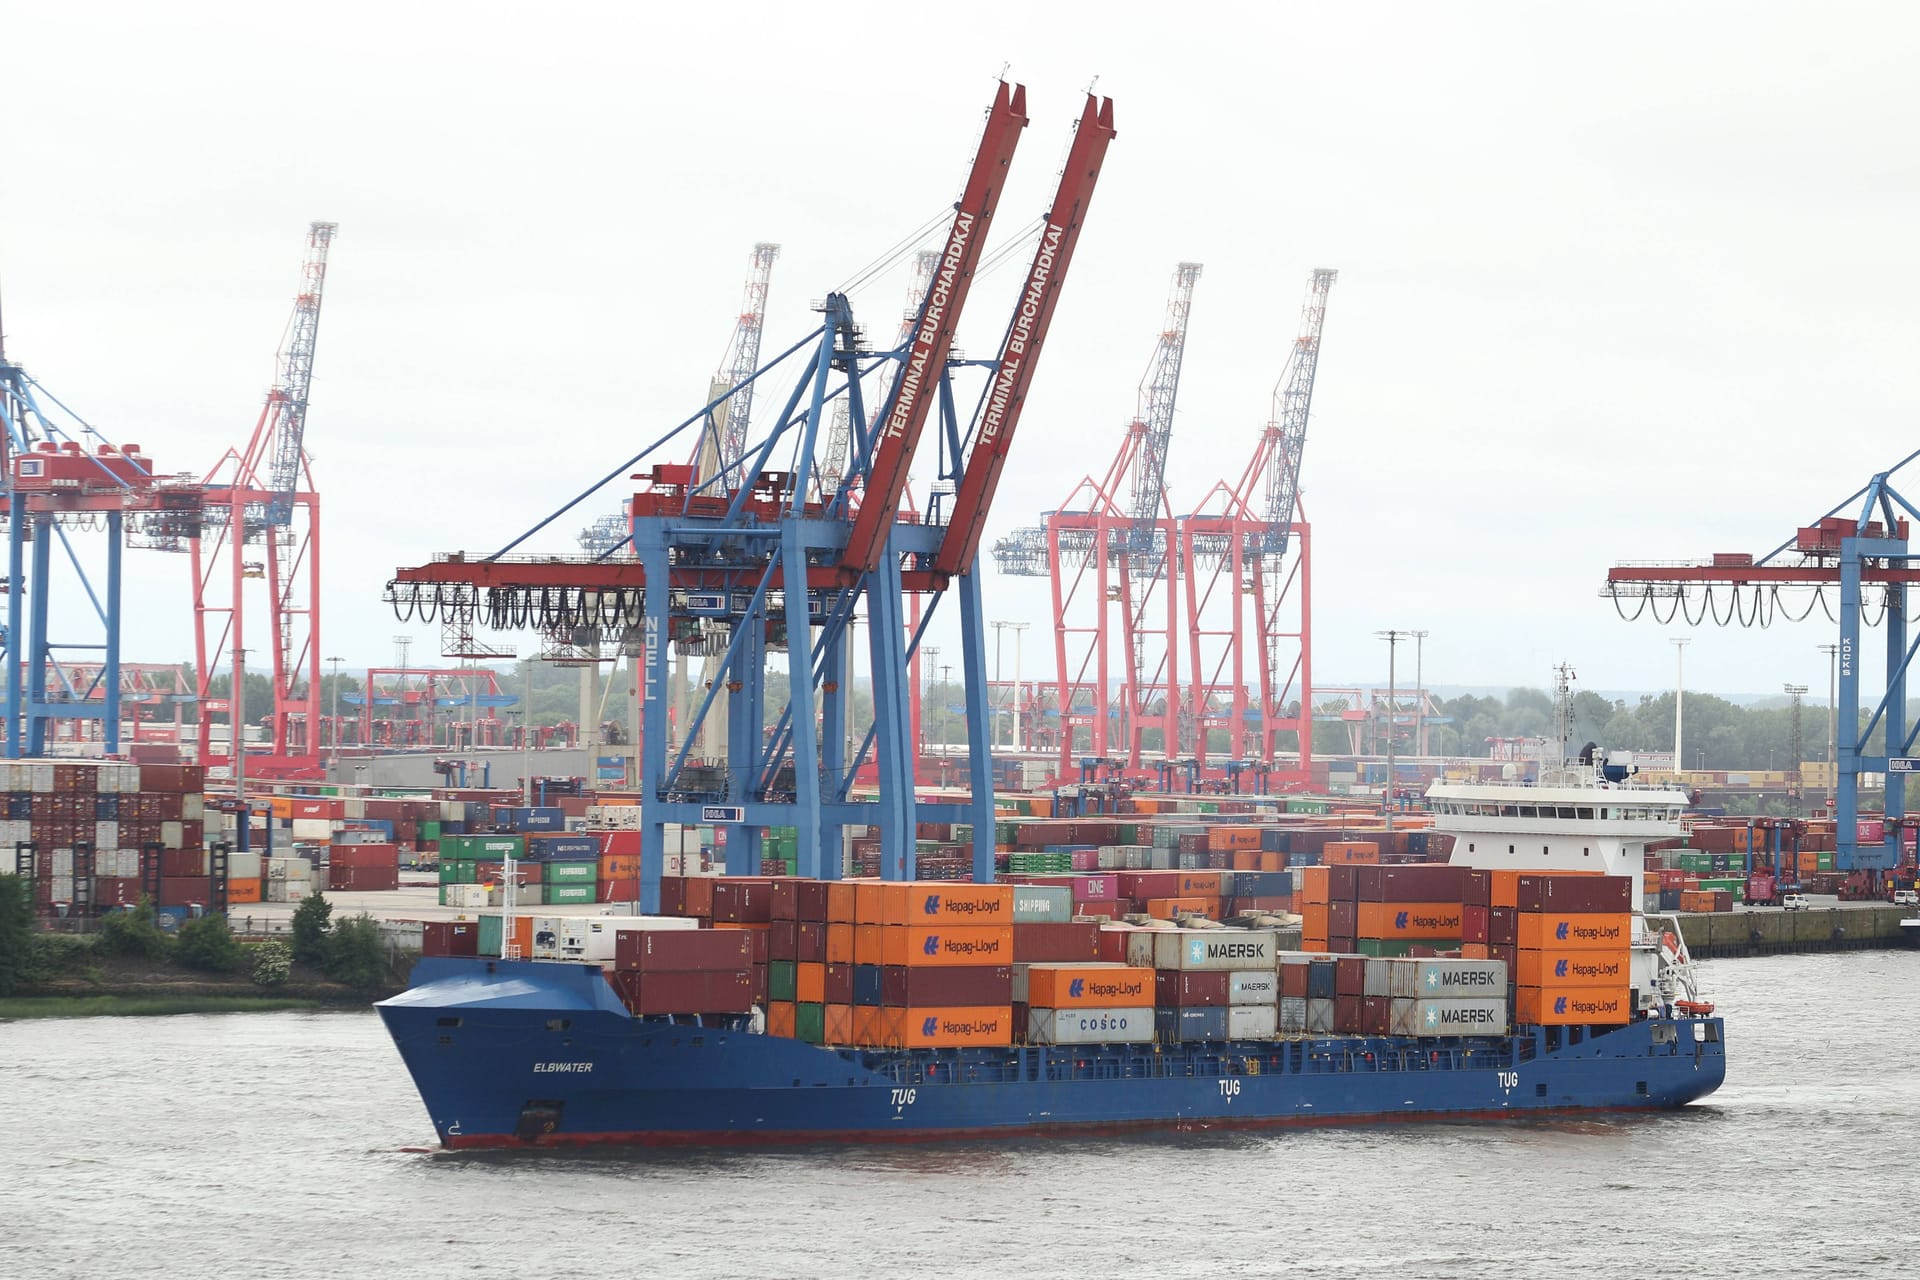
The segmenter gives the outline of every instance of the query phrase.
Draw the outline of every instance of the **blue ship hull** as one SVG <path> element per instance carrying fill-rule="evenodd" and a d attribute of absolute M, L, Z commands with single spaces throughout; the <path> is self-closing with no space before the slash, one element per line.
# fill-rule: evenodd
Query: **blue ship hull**
<path fill-rule="evenodd" d="M 1513 1117 L 1566 1112 L 1673 1109 L 1711 1093 L 1724 1081 L 1725 1059 L 1720 1018 L 1652 1019 L 1612 1028 L 1522 1028 L 1512 1036 L 1451 1038 L 1341 1036 L 1199 1044 L 937 1050 L 823 1048 L 737 1028 L 631 1017 L 595 965 L 437 958 L 420 962 L 412 989 L 378 1006 L 446 1147 L 900 1141 L 1161 1129 L 1215 1129 L 1407 1119 Z"/>

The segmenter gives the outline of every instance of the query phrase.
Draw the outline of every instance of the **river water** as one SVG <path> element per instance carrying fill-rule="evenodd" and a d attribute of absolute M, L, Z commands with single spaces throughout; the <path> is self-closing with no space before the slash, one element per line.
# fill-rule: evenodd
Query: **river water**
<path fill-rule="evenodd" d="M 604 1277 L 1185 1276 L 1545 1277 L 1691 1273 L 1713 1277 L 1913 1275 L 1920 1272 L 1911 1164 L 1920 1147 L 1920 951 L 1714 961 L 1701 967 L 1729 1023 L 1729 1080 L 1712 1098 L 1676 1114 L 1539 1123 L 1372 1126 L 1245 1135 L 727 1153 L 453 1154 L 430 1151 L 434 1136 L 402 1065 L 372 1013 L 288 1013 L 0 1022 L 0 1274 L 10 1277 L 549 1277 Z"/>

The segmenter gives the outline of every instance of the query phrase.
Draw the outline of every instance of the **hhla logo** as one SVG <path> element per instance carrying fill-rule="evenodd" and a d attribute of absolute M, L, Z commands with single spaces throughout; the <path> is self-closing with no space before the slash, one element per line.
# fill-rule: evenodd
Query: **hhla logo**
<path fill-rule="evenodd" d="M 936 894 L 927 896 L 924 906 L 924 914 L 930 916 L 939 914 L 941 898 Z"/>
<path fill-rule="evenodd" d="M 1567 939 L 1569 935 L 1569 924 L 1565 921 L 1561 921 L 1556 928 L 1556 939 L 1563 941 Z"/>
<path fill-rule="evenodd" d="M 1555 976 L 1561 978 L 1566 977 L 1568 972 L 1568 961 L 1564 959 L 1556 961 L 1555 970 Z"/>
<path fill-rule="evenodd" d="M 926 938 L 923 948 L 924 955 L 935 956 L 939 951 L 939 935 L 930 935 Z"/>
<path fill-rule="evenodd" d="M 937 1015 L 926 1017 L 923 1022 L 922 1032 L 923 1036 L 932 1037 L 938 1033 L 939 1019 Z"/>
<path fill-rule="evenodd" d="M 1070 981 L 1069 988 L 1069 996 L 1073 999 L 1079 999 L 1083 997 L 1085 984 L 1085 979 L 1075 978 Z"/>

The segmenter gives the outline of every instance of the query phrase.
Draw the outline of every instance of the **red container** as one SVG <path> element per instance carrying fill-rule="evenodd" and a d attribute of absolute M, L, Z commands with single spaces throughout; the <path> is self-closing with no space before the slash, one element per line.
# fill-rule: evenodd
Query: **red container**
<path fill-rule="evenodd" d="M 1012 997 L 1012 966 L 914 967 L 889 965 L 882 968 L 882 1004 L 889 1007 L 904 1008 L 987 1006 L 1009 1005 Z"/>
<path fill-rule="evenodd" d="M 775 961 L 797 961 L 797 922 L 789 918 L 773 920 L 766 931 L 768 959 Z"/>
<path fill-rule="evenodd" d="M 1226 1006 L 1229 1002 L 1229 972 L 1189 972 L 1161 970 L 1155 974 L 1155 1005 L 1165 1008 Z"/>
<path fill-rule="evenodd" d="M 823 881 L 784 877 L 772 882 L 770 905 L 770 918 L 774 920 L 789 920 L 826 923 L 827 882 Z"/>
<path fill-rule="evenodd" d="M 211 879 L 206 876 L 163 876 L 160 885 L 159 906 L 184 906 L 197 903 L 202 904 L 210 903 L 212 899 Z"/>
<path fill-rule="evenodd" d="M 615 969 L 642 972 L 732 971 L 745 969 L 754 963 L 754 936 L 757 930 L 620 930 L 615 937 Z"/>
<path fill-rule="evenodd" d="M 637 903 L 640 899 L 640 880 L 636 877 L 600 881 L 598 885 L 597 900 L 603 903 Z"/>
<path fill-rule="evenodd" d="M 1463 905 L 1487 907 L 1491 905 L 1492 872 L 1484 869 L 1464 868 L 1462 894 L 1460 901 Z"/>
<path fill-rule="evenodd" d="M 205 877 L 208 872 L 207 856 L 204 850 L 176 850 L 169 849 L 160 852 L 160 874 L 164 877 Z"/>
<path fill-rule="evenodd" d="M 1184 874 L 1179 871 L 1124 871 L 1113 873 L 1118 896 L 1140 904 L 1151 898 L 1163 898 L 1180 896 L 1179 886 Z"/>
<path fill-rule="evenodd" d="M 1341 1033 L 1356 1034 L 1361 1033 L 1363 1025 L 1365 998 L 1361 996 L 1337 996 L 1334 1002 L 1334 1030 Z"/>
<path fill-rule="evenodd" d="M 1355 866 L 1358 900 L 1367 902 L 1460 903 L 1465 901 L 1466 869 L 1449 865 L 1407 865 L 1403 866 Z"/>
<path fill-rule="evenodd" d="M 1623 876 L 1577 876 L 1521 875 L 1516 880 L 1516 904 L 1519 910 L 1530 912 L 1550 911 L 1559 914 L 1589 914 L 1630 912 L 1635 908 L 1631 900 L 1631 878 Z"/>
<path fill-rule="evenodd" d="M 851 1005 L 853 1001 L 853 965 L 844 963 L 826 965 L 824 976 L 824 1003 L 831 1004 Z"/>
<path fill-rule="evenodd" d="M 663 876 L 660 883 L 660 910 L 663 915 L 680 916 L 691 914 L 686 909 L 686 897 L 685 880 L 678 876 Z"/>
<path fill-rule="evenodd" d="M 204 788 L 204 770 L 200 765 L 143 763 L 140 767 L 140 787 L 143 792 L 197 792 Z"/>
<path fill-rule="evenodd" d="M 1333 904 L 1356 901 L 1358 893 L 1358 866 L 1351 864 L 1336 864 L 1328 866 L 1329 902 Z"/>
<path fill-rule="evenodd" d="M 1336 959 L 1336 996 L 1352 996 L 1356 997 L 1364 995 L 1366 958 L 1359 956 L 1341 956 Z"/>
<path fill-rule="evenodd" d="M 1078 916 L 1114 920 L 1120 919 L 1127 912 L 1127 904 L 1117 899 L 1087 900 L 1076 900 L 1074 904 L 1074 913 Z"/>
<path fill-rule="evenodd" d="M 376 844 L 340 844 L 331 846 L 329 853 L 329 866 L 334 867 L 397 867 L 399 850 L 397 844 L 380 843 Z"/>
<path fill-rule="evenodd" d="M 1100 925 L 1092 920 L 1055 923 L 1020 923 L 1013 925 L 1013 960 L 1017 962 L 1056 962 L 1091 961 L 1100 959 Z M 977 1003 L 990 1004 L 994 1001 L 983 1001 Z"/>
<path fill-rule="evenodd" d="M 1132 931 L 1123 929 L 1101 929 L 1098 939 L 1098 960 L 1107 963 L 1128 964 L 1128 948 L 1127 941 Z"/>
<path fill-rule="evenodd" d="M 742 923 L 762 923 L 771 920 L 772 884 L 766 878 L 726 877 L 712 879 L 712 920 Z"/>
<path fill-rule="evenodd" d="M 610 975 L 613 986 L 630 1011 L 638 1015 L 751 1012 L 754 995 L 754 975 L 749 967 L 729 970 L 683 971 L 649 971 L 617 970 Z"/>
<path fill-rule="evenodd" d="M 1280 993 L 1282 997 L 1303 999 L 1308 998 L 1308 981 L 1309 967 L 1305 964 L 1284 964 L 1279 967 L 1280 985 Z"/>
<path fill-rule="evenodd" d="M 1490 909 L 1486 941 L 1492 946 L 1516 946 L 1518 939 L 1518 911 L 1513 908 L 1496 907 Z"/>
<path fill-rule="evenodd" d="M 359 892 L 398 890 L 398 872 L 397 863 L 385 866 L 330 866 L 328 870 L 328 890 Z"/>
<path fill-rule="evenodd" d="M 1391 1030 L 1391 997 L 1363 997 L 1361 1017 L 1361 1029 L 1364 1034 L 1373 1035 L 1389 1035 Z"/>
<path fill-rule="evenodd" d="M 1329 936 L 1346 937 L 1350 938 L 1358 935 L 1358 910 L 1356 902 L 1350 901 L 1333 901 L 1329 906 Z"/>
<path fill-rule="evenodd" d="M 795 959 L 802 963 L 824 963 L 826 959 L 826 924 L 804 919 L 796 924 Z M 836 1000 L 829 996 L 824 1003 L 851 1003 L 851 1000 Z M 824 911 L 824 896 L 819 900 Z"/>
<path fill-rule="evenodd" d="M 1466 943 L 1477 943 L 1484 944 L 1488 942 L 1491 913 L 1491 908 L 1474 905 L 1462 905 L 1462 941 Z"/>
<path fill-rule="evenodd" d="M 475 922 L 451 921 L 447 922 L 424 922 L 423 927 L 422 956 L 478 956 L 479 926 Z"/>

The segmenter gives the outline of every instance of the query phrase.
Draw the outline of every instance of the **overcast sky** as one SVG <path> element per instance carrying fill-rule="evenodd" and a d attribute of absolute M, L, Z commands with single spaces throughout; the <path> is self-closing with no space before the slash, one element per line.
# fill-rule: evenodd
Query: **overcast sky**
<path fill-rule="evenodd" d="M 1086 84 L 1114 98 L 1118 129 L 989 526 L 988 541 L 1061 504 L 1079 473 L 1104 469 L 1130 419 L 1177 260 L 1202 262 L 1167 476 L 1177 510 L 1244 465 L 1265 422 L 1311 268 L 1337 267 L 1302 484 L 1315 535 L 1316 668 L 1322 683 L 1385 678 L 1384 627 L 1423 628 L 1431 683 L 1544 685 L 1561 659 L 1591 688 L 1665 688 L 1680 628 L 1619 621 L 1597 591 L 1609 563 L 1770 549 L 1915 446 L 1920 100 L 1911 83 L 1920 21 L 1909 5 L 1414 4 L 882 7 L 845 19 L 802 5 L 387 4 L 15 5 L 8 16 L 0 254 L 8 354 L 115 440 L 140 442 L 164 471 L 203 471 L 253 428 L 295 288 L 307 222 L 337 220 L 307 439 L 325 504 L 327 655 L 385 664 L 401 631 L 379 598 L 392 569 L 447 550 L 492 551 L 698 407 L 730 336 L 751 243 L 780 242 L 767 323 L 768 353 L 812 327 L 810 305 L 954 199 L 1000 69 L 1028 85 L 1030 117 L 996 229 L 1003 239 L 1044 209 Z M 1697 632 L 1687 653 L 1688 687 L 1738 694 L 1825 683 L 1827 623 Z M 177 660 L 192 652 L 186 559 L 138 551 L 130 562 L 128 660 Z M 988 618 L 1027 619 L 1026 674 L 1048 668 L 1046 580 L 1003 578 L 986 568 Z M 1011 308 L 1017 265 L 976 288 L 960 345 L 991 350 Z M 853 298 L 870 334 L 891 335 L 907 288 L 897 271 Z M 619 501 L 612 489 L 536 547 L 571 551 L 571 533 Z M 415 663 L 438 648 L 432 629 L 416 628 Z"/>

